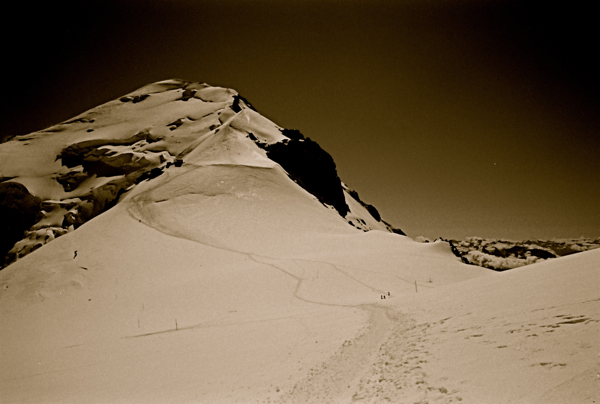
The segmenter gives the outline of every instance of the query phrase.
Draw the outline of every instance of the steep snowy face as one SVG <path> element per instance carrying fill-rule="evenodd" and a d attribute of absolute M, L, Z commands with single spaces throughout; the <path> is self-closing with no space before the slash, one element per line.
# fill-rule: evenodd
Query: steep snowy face
<path fill-rule="evenodd" d="M 69 120 L 41 131 L 13 138 L 0 145 L 0 221 L 6 224 L 0 240 L 0 266 L 5 266 L 56 238 L 73 230 L 133 194 L 138 185 L 145 184 L 144 189 L 165 183 L 165 172 L 170 180 L 180 175 L 198 175 L 204 178 L 202 185 L 194 185 L 197 196 L 221 183 L 225 193 L 238 193 L 240 184 L 247 184 L 246 197 L 259 195 L 264 186 L 247 178 L 265 178 L 267 183 L 272 183 L 275 170 L 279 186 L 296 188 L 294 192 L 321 204 L 325 215 L 337 221 L 345 217 L 345 223 L 364 231 L 373 229 L 393 231 L 390 225 L 382 221 L 374 207 L 361 202 L 356 194 L 339 181 L 333 159 L 314 142 L 294 130 L 283 129 L 255 111 L 251 104 L 234 90 L 179 80 L 167 80 L 145 86 L 129 94 L 83 113 Z M 166 187 L 171 191 L 161 197 L 167 200 L 181 196 L 178 190 Z"/>

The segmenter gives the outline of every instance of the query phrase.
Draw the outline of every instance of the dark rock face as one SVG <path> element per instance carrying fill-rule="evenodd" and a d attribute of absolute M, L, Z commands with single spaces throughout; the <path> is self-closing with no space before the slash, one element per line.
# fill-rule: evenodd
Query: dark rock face
<path fill-rule="evenodd" d="M 303 140 L 304 136 L 299 130 L 295 129 L 282 129 L 281 131 L 283 135 L 291 139 L 296 140 Z"/>
<path fill-rule="evenodd" d="M 61 175 L 56 178 L 56 181 L 63 186 L 63 188 L 66 192 L 70 192 L 75 189 L 84 181 L 88 178 L 88 174 L 84 172 L 80 171 L 72 171 L 74 172 L 69 172 Z"/>
<path fill-rule="evenodd" d="M 1 237 L 0 242 L 1 268 L 30 253 L 45 244 L 77 228 L 94 217 L 113 207 L 130 186 L 145 179 L 162 174 L 162 170 L 157 169 L 146 172 L 134 172 L 128 175 L 119 177 L 97 188 L 93 189 L 90 193 L 79 198 L 73 198 L 66 201 L 44 201 L 29 194 L 23 185 L 12 183 L 0 183 L 0 209 Z M 58 209 L 64 212 L 62 223 L 50 224 L 41 224 L 40 220 Z"/>
<path fill-rule="evenodd" d="M 193 98 L 197 90 L 193 89 L 185 89 L 183 93 L 181 98 L 179 100 L 183 101 L 187 101 L 192 98 Z"/>
<path fill-rule="evenodd" d="M 120 201 L 122 197 L 137 184 L 160 176 L 171 167 L 182 167 L 185 152 L 173 151 L 168 146 L 173 137 L 182 133 L 185 142 L 189 141 L 189 123 L 204 118 L 216 112 L 222 125 L 232 112 L 238 113 L 245 109 L 256 111 L 246 99 L 234 91 L 226 89 L 215 93 L 214 89 L 204 92 L 208 85 L 177 80 L 158 83 L 162 91 L 176 90 L 181 93 L 176 102 L 229 102 L 230 112 L 220 108 L 200 118 L 182 117 L 169 123 L 163 122 L 170 131 L 176 131 L 171 135 L 165 135 L 140 126 L 126 138 L 100 139 L 86 140 L 66 145 L 56 157 L 64 167 L 50 176 L 68 193 L 74 193 L 62 200 L 43 200 L 30 194 L 25 187 L 17 183 L 11 183 L 9 177 L 0 177 L 0 269 L 12 263 L 53 240 L 76 229 L 94 217 L 109 209 Z M 273 144 L 264 143 L 250 131 L 247 136 L 273 160 L 281 165 L 287 172 L 290 178 L 325 205 L 333 207 L 345 219 L 350 210 L 346 202 L 345 187 L 338 177 L 334 159 L 316 143 L 295 129 L 279 129 L 285 138 L 280 142 Z M 97 116 L 93 111 L 73 119 L 32 134 L 15 137 L 15 141 L 26 143 L 39 137 L 72 129 L 69 125 L 77 124 L 76 130 L 95 131 L 89 124 L 111 118 Z M 136 104 L 148 100 L 150 93 L 120 97 L 120 103 Z M 382 220 L 376 208 L 361 202 L 371 215 L 395 233 L 405 235 Z M 358 222 L 354 223 L 348 218 L 349 224 L 368 232 L 368 226 L 364 220 L 357 218 Z M 209 120 L 211 130 L 216 134 L 221 127 Z M 99 184 L 92 177 L 108 177 Z M 130 105 L 122 108 L 135 112 L 137 107 Z"/>
<path fill-rule="evenodd" d="M 392 232 L 399 235 L 406 236 L 406 232 L 405 234 L 401 229 L 392 227 L 392 226 L 388 224 L 390 223 L 384 222 L 385 223 L 391 228 Z"/>
<path fill-rule="evenodd" d="M 42 199 L 35 197 L 29 193 L 26 187 L 20 184 L 12 182 L 0 183 L 0 268 L 4 266 L 6 254 L 18 240 L 22 239 L 24 232 L 32 226 L 37 221 L 41 208 Z"/>
<path fill-rule="evenodd" d="M 529 240 L 523 241 L 523 243 L 530 244 L 535 244 L 541 251 L 550 250 L 558 257 L 565 256 L 592 249 L 600 247 L 600 237 L 595 239 L 586 239 L 564 240 Z"/>
<path fill-rule="evenodd" d="M 252 110 L 256 112 L 255 108 L 251 105 L 249 101 L 240 95 L 238 94 L 233 96 L 233 101 L 231 107 L 233 111 L 237 113 L 241 111 L 242 107 L 240 106 L 240 102 Z"/>
<path fill-rule="evenodd" d="M 341 216 L 345 217 L 349 210 L 345 200 L 342 185 L 337 173 L 335 164 L 331 156 L 316 143 L 309 138 L 303 139 L 296 138 L 284 143 L 277 143 L 263 146 L 269 158 L 281 165 L 297 183 L 310 193 L 316 196 L 321 203 L 333 206 Z"/>
<path fill-rule="evenodd" d="M 373 218 L 382 223 L 388 228 L 388 230 L 395 234 L 406 236 L 406 235 L 400 228 L 395 228 L 390 224 L 381 218 L 381 216 L 376 208 L 372 205 L 366 203 L 362 201 L 358 193 L 354 190 L 348 188 L 347 191 L 351 197 L 361 204 L 371 215 Z"/>
<path fill-rule="evenodd" d="M 376 208 L 372 205 L 367 204 L 366 207 L 369 212 L 377 221 L 381 221 L 381 217 L 379 213 Z"/>
<path fill-rule="evenodd" d="M 69 146 L 63 150 L 57 157 L 61 159 L 63 165 L 70 168 L 82 165 L 85 174 L 78 172 L 71 172 L 56 179 L 68 191 L 75 188 L 86 178 L 94 174 L 98 176 L 112 176 L 128 174 L 150 165 L 149 160 L 139 159 L 133 159 L 133 154 L 121 154 L 115 157 L 110 150 L 102 149 L 102 146 L 119 145 L 132 145 L 146 143 L 151 143 L 155 141 L 148 132 L 140 132 L 128 139 L 120 140 L 96 140 L 80 142 Z"/>
<path fill-rule="evenodd" d="M 348 188 L 348 193 L 357 201 L 364 207 L 365 207 L 370 214 L 378 221 L 382 221 L 380 214 L 374 206 L 366 203 L 361 200 L 358 194 L 355 190 L 349 189 Z M 403 232 L 402 235 L 404 235 Z"/>
<path fill-rule="evenodd" d="M 121 102 L 130 102 L 137 103 L 142 101 L 149 97 L 149 94 L 145 94 L 143 95 L 129 96 L 125 96 L 121 98 L 120 99 Z"/>
<path fill-rule="evenodd" d="M 489 254 L 504 258 L 507 258 L 511 256 L 519 257 L 524 257 L 527 252 L 532 256 L 544 259 L 552 258 L 556 258 L 557 255 L 549 251 L 539 248 L 533 246 L 523 245 L 516 245 L 509 248 L 499 250 L 493 247 L 489 248 L 484 247 L 482 251 Z"/>
<path fill-rule="evenodd" d="M 139 183 L 145 180 L 149 180 L 157 177 L 164 173 L 164 169 L 157 167 L 145 172 L 137 178 L 136 183 Z"/>
<path fill-rule="evenodd" d="M 242 111 L 243 106 L 247 107 L 256 112 L 256 109 L 252 106 L 250 102 L 239 94 L 234 94 L 233 97 L 232 103 L 230 107 L 235 113 L 238 113 Z"/>
<path fill-rule="evenodd" d="M 4 267 L 54 239 L 74 230 L 89 220 L 114 206 L 125 192 L 133 185 L 156 177 L 162 174 L 168 165 L 180 166 L 182 162 L 178 162 L 166 151 L 145 150 L 146 146 L 157 141 L 146 129 L 127 139 L 102 139 L 79 142 L 64 148 L 57 157 L 64 165 L 72 170 L 56 175 L 55 180 L 68 192 L 74 191 L 87 179 L 94 175 L 115 178 L 83 195 L 71 198 L 67 201 L 45 201 L 30 194 L 24 186 L 4 180 L 0 185 L 0 224 L 1 228 L 0 251 L 0 268 Z M 114 152 L 113 146 L 131 146 L 129 151 Z M 63 215 L 62 221 L 57 221 L 57 214 Z"/>

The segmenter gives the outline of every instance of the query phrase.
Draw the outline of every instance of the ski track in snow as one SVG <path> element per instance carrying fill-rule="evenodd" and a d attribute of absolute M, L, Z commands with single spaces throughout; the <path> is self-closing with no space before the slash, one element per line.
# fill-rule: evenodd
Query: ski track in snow
<path fill-rule="evenodd" d="M 155 188 L 151 188 L 131 199 L 133 204 L 126 209 L 133 218 L 167 235 L 185 239 L 207 246 L 242 255 L 259 264 L 266 265 L 295 279 L 297 283 L 294 292 L 294 298 L 310 303 L 329 306 L 356 307 L 369 313 L 368 325 L 361 333 L 350 340 L 346 340 L 335 354 L 319 366 L 310 370 L 307 376 L 292 387 L 290 391 L 280 392 L 279 397 L 267 398 L 265 403 L 294 403 L 399 402 L 398 398 L 417 397 L 426 397 L 431 390 L 425 381 L 425 374 L 422 370 L 419 350 L 423 348 L 422 328 L 415 327 L 415 320 L 391 306 L 376 304 L 346 304 L 312 300 L 301 296 L 300 292 L 304 283 L 310 279 L 311 275 L 318 278 L 320 269 L 311 270 L 302 266 L 302 263 L 320 264 L 379 294 L 386 294 L 384 290 L 378 289 L 352 276 L 335 264 L 329 262 L 297 258 L 278 258 L 246 252 L 225 246 L 208 236 L 206 240 L 201 241 L 184 236 L 153 222 L 152 217 L 146 214 L 145 205 L 157 202 L 144 199 L 143 194 L 152 192 Z M 179 331 L 210 327 L 221 327 L 229 325 L 221 322 L 217 324 L 205 323 L 181 327 Z M 177 331 L 173 329 L 126 337 L 131 338 L 141 337 Z M 290 318 L 296 316 L 281 316 L 283 317 L 246 321 L 259 322 Z M 285 267 L 292 263 L 297 269 L 297 273 Z M 448 395 L 441 387 L 437 395 Z M 416 341 L 407 344 L 406 339 L 410 336 Z M 395 276 L 407 283 L 412 282 Z"/>
<path fill-rule="evenodd" d="M 564 268 L 586 277 L 556 278 L 559 273 L 551 270 L 550 282 L 540 288 L 547 274 L 531 269 L 535 277 L 523 277 L 524 272 L 495 276 L 488 284 L 475 280 L 446 300 L 453 287 L 436 291 L 431 283 L 373 270 L 370 262 L 357 265 L 321 251 L 311 255 L 288 247 L 307 241 L 300 230 L 290 244 L 274 239 L 275 250 L 242 239 L 264 234 L 236 228 L 243 238 L 229 237 L 228 231 L 238 225 L 237 205 L 228 206 L 229 227 L 222 232 L 185 227 L 185 202 L 178 206 L 181 229 L 171 225 L 170 199 L 188 195 L 217 196 L 228 192 L 207 180 L 196 184 L 193 177 L 205 174 L 200 170 L 212 167 L 230 167 L 240 171 L 228 195 L 244 199 L 268 199 L 272 190 L 282 197 L 269 206 L 269 215 L 291 195 L 308 215 L 313 211 L 305 195 L 289 193 L 295 185 L 281 187 L 271 166 L 257 155 L 233 148 L 226 134 L 218 154 L 212 154 L 218 147 L 208 142 L 208 157 L 186 159 L 184 169 L 174 169 L 154 183 L 143 183 L 122 201 L 129 217 L 169 237 L 190 241 L 217 251 L 238 254 L 248 260 L 236 265 L 259 266 L 268 275 L 260 279 L 278 278 L 278 299 L 294 310 L 285 313 L 271 306 L 251 317 L 210 316 L 200 323 L 201 316 L 188 316 L 188 321 L 168 323 L 164 312 L 154 312 L 152 327 L 141 328 L 139 312 L 136 326 L 118 328 L 122 333 L 98 339 L 57 339 L 68 343 L 41 352 L 38 364 L 34 343 L 11 357 L 2 381 L 11 386 L 3 393 L 19 402 L 103 402 L 112 402 L 139 402 L 160 401 L 235 403 L 457 403 L 593 403 L 598 376 L 597 348 L 600 331 L 600 304 L 589 285 L 596 285 L 591 271 L 575 272 L 582 261 L 565 261 Z M 243 126 L 237 129 L 234 121 L 247 109 L 234 113 L 225 106 L 203 116 L 217 115 L 220 125 L 191 143 L 179 156 L 188 155 L 219 131 L 230 127 L 233 132 L 251 133 Z M 394 278 L 410 292 L 412 284 L 435 293 L 427 296 L 415 295 L 372 302 Z M 34 296 L 44 301 L 62 280 L 72 278 L 80 288 L 78 266 L 54 281 L 55 269 L 48 266 L 41 283 L 47 290 Z M 237 194 L 237 185 L 255 181 L 260 186 L 276 186 L 257 196 L 255 191 Z M 10 367 L 26 363 L 15 378 Z M 233 175 L 224 168 L 217 180 Z M 188 115 L 178 121 L 203 120 Z M 134 380 L 141 375 L 149 379 L 143 383 Z M 302 227 L 302 218 L 291 224 Z M 50 367 L 36 367 L 46 360 Z M 164 202 L 164 210 L 152 208 Z M 42 338 L 33 339 L 39 346 Z"/>
<path fill-rule="evenodd" d="M 164 234 L 220 250 L 242 255 L 255 263 L 269 267 L 290 277 L 296 282 L 292 298 L 322 306 L 352 307 L 369 313 L 366 327 L 340 344 L 335 352 L 285 385 L 242 401 L 232 398 L 232 402 L 280 403 L 435 403 L 478 402 L 465 387 L 476 385 L 478 367 L 491 358 L 506 355 L 511 359 L 505 361 L 508 370 L 516 373 L 525 369 L 555 382 L 537 390 L 549 398 L 545 402 L 553 402 L 560 395 L 572 394 L 573 385 L 589 386 L 597 373 L 593 365 L 579 359 L 583 355 L 592 355 L 594 332 L 598 332 L 600 298 L 532 309 L 530 313 L 502 317 L 476 318 L 470 311 L 455 317 L 417 322 L 418 315 L 408 314 L 392 299 L 374 304 L 366 304 L 329 300 L 319 300 L 310 297 L 311 283 L 333 273 L 375 293 L 386 293 L 353 276 L 353 272 L 365 270 L 326 261 L 295 257 L 279 258 L 232 248 L 205 233 L 198 238 L 188 237 L 154 220 L 146 206 L 160 202 L 143 197 L 157 187 L 153 187 L 131 198 L 126 206 L 128 214 L 134 219 Z M 241 320 L 217 320 L 122 337 L 130 339 L 191 330 L 287 320 L 295 321 L 310 333 L 309 327 L 303 323 L 302 313 Z M 556 354 L 557 334 L 574 330 L 583 336 L 568 355 Z M 529 396 L 512 396 L 503 394 L 510 399 L 490 402 L 517 402 L 532 402 Z M 482 357 L 461 364 L 460 352 L 477 352 L 467 357 Z M 71 368 L 25 376 L 29 378 L 76 369 Z M 92 368 L 107 362 L 103 361 L 79 367 Z M 129 356 L 129 360 L 143 357 L 143 353 Z M 329 297 L 315 292 L 314 297 Z"/>
<path fill-rule="evenodd" d="M 312 369 L 305 378 L 294 385 L 289 392 L 285 392 L 273 403 L 328 403 L 351 402 L 359 380 L 363 375 L 364 370 L 368 368 L 373 359 L 373 355 L 389 333 L 390 325 L 396 320 L 393 308 L 376 305 L 359 306 L 370 313 L 368 326 L 361 334 L 350 340 L 346 340 L 334 355 L 319 366 Z"/>
<path fill-rule="evenodd" d="M 300 258 L 288 258 L 282 259 L 254 253 L 241 251 L 237 249 L 228 247 L 207 235 L 203 235 L 205 239 L 201 241 L 197 239 L 188 237 L 180 233 L 159 224 L 153 221 L 150 213 L 145 208 L 146 205 L 162 202 L 162 201 L 143 200 L 143 195 L 151 192 L 162 185 L 161 184 L 143 192 L 132 199 L 133 205 L 128 206 L 127 210 L 131 217 L 164 234 L 218 249 L 243 255 L 251 260 L 260 264 L 267 265 L 292 277 L 298 282 L 294 297 L 310 303 L 335 306 L 356 306 L 354 305 L 329 303 L 315 301 L 301 297 L 297 294 L 306 279 L 301 276 L 296 275 L 292 272 L 283 268 L 282 265 L 277 265 L 278 262 L 292 262 L 297 265 L 300 262 L 306 262 L 326 265 L 332 270 L 337 272 L 357 283 L 368 288 L 377 293 L 384 294 L 386 291 L 374 288 L 370 285 L 359 280 L 344 271 L 338 266 L 330 262 L 304 259 Z M 410 281 L 402 279 L 404 282 L 411 283 Z M 319 269 L 316 269 L 317 277 Z M 301 268 L 303 273 L 306 271 Z M 224 164 L 216 164 L 221 166 Z"/>
<path fill-rule="evenodd" d="M 362 333 L 350 340 L 346 340 L 335 354 L 322 364 L 310 370 L 307 376 L 292 387 L 290 391 L 280 393 L 279 397 L 268 398 L 264 403 L 373 403 L 386 402 L 397 403 L 409 399 L 413 402 L 427 402 L 428 397 L 442 403 L 450 403 L 461 400 L 456 391 L 450 392 L 443 387 L 431 387 L 426 381 L 426 375 L 422 368 L 426 340 L 423 326 L 417 327 L 413 318 L 388 305 L 371 304 L 355 305 L 318 301 L 302 297 L 300 293 L 302 286 L 309 278 L 309 269 L 303 267 L 302 263 L 325 265 L 330 271 L 335 271 L 357 283 L 370 289 L 375 293 L 385 294 L 384 290 L 377 289 L 355 278 L 333 263 L 299 258 L 284 259 L 249 253 L 230 248 L 216 241 L 212 243 L 188 238 L 164 228 L 145 215 L 144 204 L 154 202 L 144 201 L 141 193 L 133 198 L 134 205 L 127 210 L 132 217 L 163 233 L 219 249 L 240 254 L 257 263 L 269 266 L 295 279 L 297 283 L 294 293 L 294 298 L 313 304 L 333 306 L 356 307 L 369 312 L 368 325 Z M 198 328 L 228 326 L 224 323 L 214 324 L 203 323 L 179 328 L 179 331 Z M 128 337 L 140 337 L 176 331 L 173 329 Z M 289 318 L 294 316 L 285 316 L 276 318 L 250 321 L 255 322 Z M 297 268 L 297 273 L 285 267 L 291 263 Z M 314 276 L 318 278 L 320 269 L 314 270 Z M 413 282 L 397 277 L 407 283 Z"/>
<path fill-rule="evenodd" d="M 275 400 L 267 400 L 262 402 L 275 404 L 296 403 L 417 403 L 422 404 L 433 402 L 446 404 L 450 403 L 461 402 L 460 389 L 449 390 L 442 384 L 437 385 L 430 382 L 424 368 L 430 355 L 428 350 L 432 342 L 432 338 L 427 332 L 429 324 L 417 324 L 411 316 L 400 312 L 394 307 L 374 304 L 359 306 L 370 313 L 367 329 L 361 334 L 350 340 L 346 340 L 335 354 L 319 366 L 312 369 L 307 376 Z M 443 319 L 439 324 L 445 324 Z"/>

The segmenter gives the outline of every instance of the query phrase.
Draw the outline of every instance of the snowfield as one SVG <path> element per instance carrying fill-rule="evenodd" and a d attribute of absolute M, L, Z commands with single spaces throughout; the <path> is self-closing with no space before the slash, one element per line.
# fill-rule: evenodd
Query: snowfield
<path fill-rule="evenodd" d="M 17 182 L 46 204 L 34 231 L 55 226 L 66 232 L 23 254 L 0 272 L 0 391 L 3 403 L 388 403 L 592 403 L 600 400 L 598 353 L 600 329 L 600 250 L 589 251 L 501 273 L 459 262 L 446 242 L 420 243 L 398 234 L 340 184 L 349 212 L 346 217 L 303 187 L 310 177 L 293 175 L 267 156 L 264 145 L 287 141 L 280 128 L 255 112 L 235 91 L 175 80 L 150 85 L 74 118 L 75 122 L 0 144 L 0 173 L 5 183 Z"/>

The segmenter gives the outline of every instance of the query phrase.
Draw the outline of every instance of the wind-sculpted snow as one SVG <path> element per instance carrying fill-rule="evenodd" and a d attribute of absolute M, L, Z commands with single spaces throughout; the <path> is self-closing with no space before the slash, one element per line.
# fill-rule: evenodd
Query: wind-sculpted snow
<path fill-rule="evenodd" d="M 5 190 L 20 190 L 1 193 L 2 214 L 6 228 L 0 246 L 0 255 L 7 265 L 37 249 L 43 245 L 73 230 L 112 207 L 141 183 L 155 180 L 166 172 L 179 168 L 221 164 L 244 167 L 273 167 L 279 163 L 294 181 L 323 204 L 332 207 L 352 225 L 366 231 L 374 229 L 391 231 L 391 227 L 381 220 L 374 208 L 352 212 L 347 203 L 348 197 L 337 175 L 332 157 L 298 131 L 281 128 L 259 114 L 248 101 L 234 90 L 181 80 L 167 80 L 145 86 L 133 92 L 83 113 L 72 119 L 38 132 L 13 138 L 0 146 L 0 178 Z"/>

